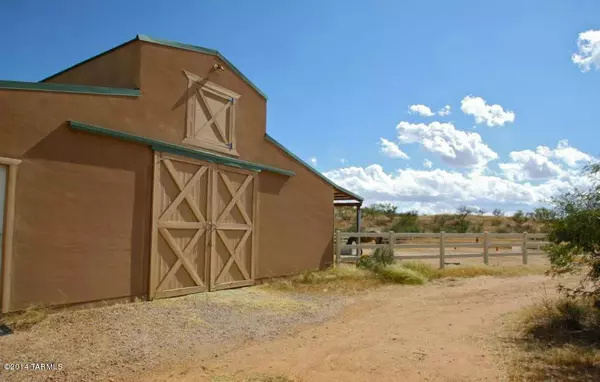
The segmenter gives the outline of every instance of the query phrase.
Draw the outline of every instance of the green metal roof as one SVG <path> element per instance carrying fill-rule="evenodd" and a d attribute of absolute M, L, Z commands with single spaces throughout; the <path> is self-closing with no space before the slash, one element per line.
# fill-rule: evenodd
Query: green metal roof
<path fill-rule="evenodd" d="M 175 144 L 114 130 L 75 121 L 68 121 L 72 129 L 111 137 L 132 142 L 134 142 L 150 146 L 154 150 L 192 158 L 258 172 L 263 171 L 267 171 L 287 176 L 294 176 L 295 172 L 267 165 L 241 160 L 220 155 L 190 148 Z"/>
<path fill-rule="evenodd" d="M 364 199 L 358 195 L 336 184 L 329 179 L 313 167 L 304 161 L 268 134 L 265 134 L 267 141 L 271 142 L 285 153 L 303 165 L 326 182 L 336 189 L 349 195 L 358 200 L 362 202 Z"/>
<path fill-rule="evenodd" d="M 217 57 L 223 61 L 240 77 L 246 82 L 258 93 L 264 98 L 267 99 L 266 93 L 264 93 L 254 84 L 238 69 L 218 51 L 216 50 L 188 44 L 172 41 L 156 39 L 145 35 L 138 35 L 137 38 L 138 40 L 161 45 L 208 54 L 213 55 Z"/>
<path fill-rule="evenodd" d="M 66 84 L 46 83 L 33 82 L 13 81 L 0 80 L 0 89 L 21 90 L 74 93 L 119 96 L 124 96 L 137 97 L 141 94 L 139 89 L 114 88 L 94 86 Z"/>

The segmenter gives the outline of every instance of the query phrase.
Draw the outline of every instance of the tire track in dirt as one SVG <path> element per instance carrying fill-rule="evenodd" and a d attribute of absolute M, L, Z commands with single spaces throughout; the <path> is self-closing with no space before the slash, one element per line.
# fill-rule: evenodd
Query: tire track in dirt
<path fill-rule="evenodd" d="M 175 376 L 182 381 L 210 380 L 216 375 L 227 375 L 243 380 L 244 376 L 258 374 L 281 375 L 306 381 L 494 381 L 506 378 L 503 362 L 494 353 L 497 338 L 494 334 L 504 315 L 554 293 L 555 282 L 545 276 L 529 276 L 514 278 L 501 278 L 485 277 L 456 281 L 447 281 L 421 286 L 390 286 L 372 291 L 357 298 L 338 319 L 301 330 L 293 335 L 268 342 L 253 342 L 212 359 L 200 359 L 193 364 L 150 377 L 151 381 L 165 381 Z"/>

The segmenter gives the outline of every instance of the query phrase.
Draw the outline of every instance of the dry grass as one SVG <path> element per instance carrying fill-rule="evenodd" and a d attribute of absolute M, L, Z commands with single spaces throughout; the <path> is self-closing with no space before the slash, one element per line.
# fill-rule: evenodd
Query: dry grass
<path fill-rule="evenodd" d="M 512 361 L 511 374 L 511 379 L 517 381 L 527 380 L 534 381 L 556 380 L 561 381 L 600 381 L 600 310 L 588 302 L 560 299 L 558 300 L 547 300 L 522 311 L 516 318 L 514 324 L 517 331 L 515 342 L 517 350 Z"/>
<path fill-rule="evenodd" d="M 41 306 L 31 306 L 22 311 L 6 315 L 0 318 L 0 324 L 5 324 L 13 330 L 26 330 L 38 324 L 43 321 L 47 318 L 49 313 L 49 309 L 45 307 Z"/>
<path fill-rule="evenodd" d="M 297 382 L 301 381 L 300 379 L 287 377 L 282 375 L 274 375 L 264 374 L 253 374 L 248 376 L 242 377 L 237 377 L 233 375 L 221 375 L 212 377 L 211 380 L 213 382 Z"/>
<path fill-rule="evenodd" d="M 483 276 L 510 277 L 521 276 L 536 274 L 544 274 L 548 268 L 541 265 L 517 266 L 508 267 L 494 266 L 473 266 L 447 267 L 442 270 L 428 264 L 416 261 L 410 261 L 408 262 L 402 262 L 401 266 L 405 268 L 411 269 L 423 275 L 430 280 L 448 278 L 469 278 Z"/>
<path fill-rule="evenodd" d="M 342 264 L 338 267 L 332 268 L 322 271 L 305 272 L 304 274 L 290 278 L 273 280 L 262 287 L 273 290 L 286 291 L 344 293 L 353 293 L 387 284 L 420 285 L 432 280 L 450 278 L 466 278 L 484 276 L 511 277 L 545 273 L 548 267 L 539 265 L 533 266 L 518 266 L 510 267 L 488 266 L 476 266 L 448 267 L 444 269 L 438 269 L 431 265 L 416 261 L 398 263 L 387 267 L 378 267 L 375 271 L 362 269 L 350 264 Z"/>
<path fill-rule="evenodd" d="M 335 292 L 351 293 L 366 290 L 383 284 L 383 282 L 377 275 L 370 271 L 361 269 L 353 265 L 344 265 L 337 267 L 328 269 L 321 271 L 306 272 L 301 275 L 285 279 L 276 279 L 262 286 L 265 288 L 283 291 L 316 292 L 326 292 L 337 293 Z"/>

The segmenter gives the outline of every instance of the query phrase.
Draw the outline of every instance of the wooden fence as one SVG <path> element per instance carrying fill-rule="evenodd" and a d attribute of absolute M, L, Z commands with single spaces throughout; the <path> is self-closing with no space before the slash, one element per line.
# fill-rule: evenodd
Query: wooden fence
<path fill-rule="evenodd" d="M 337 231 L 334 238 L 335 246 L 335 264 L 358 261 L 363 249 L 389 248 L 393 252 L 397 260 L 412 260 L 439 259 L 439 267 L 444 269 L 447 259 L 464 258 L 476 258 L 483 257 L 483 264 L 489 264 L 489 257 L 522 256 L 522 264 L 527 264 L 529 255 L 544 255 L 542 248 L 550 242 L 544 241 L 548 234 L 514 233 L 422 233 L 357 233 Z M 480 248 L 482 253 L 446 253 L 448 248 Z M 401 253 L 406 250 L 427 248 L 438 254 L 427 254 Z M 498 252 L 498 248 L 510 248 L 511 252 Z M 356 250 L 356 254 L 352 254 L 353 250 Z"/>

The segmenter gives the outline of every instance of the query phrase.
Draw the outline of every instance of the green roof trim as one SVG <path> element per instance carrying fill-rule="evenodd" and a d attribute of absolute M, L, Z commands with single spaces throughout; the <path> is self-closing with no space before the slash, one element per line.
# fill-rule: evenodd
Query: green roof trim
<path fill-rule="evenodd" d="M 105 87 L 80 85 L 49 83 L 13 81 L 0 80 L 0 89 L 19 90 L 41 91 L 52 92 L 87 94 L 136 97 L 141 95 L 140 89 L 113 88 Z"/>
<path fill-rule="evenodd" d="M 266 100 L 267 98 L 266 94 L 263 92 L 236 67 L 219 52 L 219 51 L 198 46 L 172 41 L 153 38 L 146 35 L 139 34 L 133 39 L 125 42 L 108 50 L 73 65 L 63 70 L 41 80 L 40 84 L 70 70 L 86 63 L 106 54 L 116 50 L 135 41 L 141 41 L 165 46 L 192 51 L 212 55 L 217 57 L 227 64 L 230 68 L 250 86 L 260 95 Z"/>
<path fill-rule="evenodd" d="M 336 184 L 329 179 L 313 167 L 304 161 L 272 137 L 268 134 L 265 134 L 266 140 L 272 143 L 288 155 L 303 165 L 308 169 L 314 173 L 333 187 L 345 193 L 362 202 L 364 199 L 358 195 Z"/>
<path fill-rule="evenodd" d="M 70 127 L 75 130 L 112 137 L 123 140 L 142 144 L 150 146 L 155 151 L 165 152 L 210 162 L 253 171 L 267 171 L 287 176 L 294 176 L 295 172 L 267 165 L 241 160 L 190 148 L 179 145 L 140 136 L 120 131 L 105 128 L 75 121 L 69 121 Z"/>
<path fill-rule="evenodd" d="M 216 50 L 188 44 L 172 41 L 157 39 L 144 35 L 138 35 L 137 38 L 138 40 L 165 46 L 198 52 L 206 54 L 213 55 L 217 57 L 226 63 L 230 68 L 259 94 L 266 100 L 267 98 L 266 94 L 264 93 L 238 69 L 218 51 Z"/>

